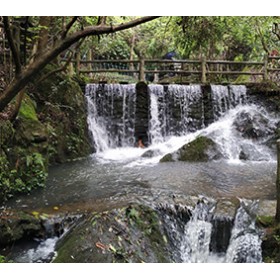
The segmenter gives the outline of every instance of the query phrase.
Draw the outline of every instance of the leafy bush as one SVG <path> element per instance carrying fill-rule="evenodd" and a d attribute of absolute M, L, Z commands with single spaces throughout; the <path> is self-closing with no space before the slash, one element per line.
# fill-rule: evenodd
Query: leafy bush
<path fill-rule="evenodd" d="M 33 153 L 32 155 L 28 155 L 24 158 L 22 158 L 17 168 L 15 169 L 10 168 L 8 161 L 4 157 L 0 157 L 0 164 L 1 168 L 0 173 L 0 192 L 2 195 L 2 199 L 7 200 L 5 199 L 11 198 L 14 194 L 19 193 L 28 193 L 32 190 L 39 187 L 44 187 L 47 175 L 45 168 L 44 161 L 42 155 L 38 153 Z"/>

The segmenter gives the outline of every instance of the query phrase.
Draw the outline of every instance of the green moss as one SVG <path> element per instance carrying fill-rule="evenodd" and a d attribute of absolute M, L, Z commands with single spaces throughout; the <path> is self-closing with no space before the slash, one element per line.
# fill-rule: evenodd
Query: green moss
<path fill-rule="evenodd" d="M 37 121 L 38 121 L 38 119 L 35 108 L 36 107 L 34 103 L 27 95 L 23 100 L 19 111 L 19 117 L 30 120 Z"/>
<path fill-rule="evenodd" d="M 184 161 L 208 161 L 209 157 L 208 152 L 208 150 L 216 145 L 212 140 L 206 137 L 200 136 L 195 140 L 185 145 L 180 149 L 178 159 Z"/>
<path fill-rule="evenodd" d="M 174 160 L 172 156 L 172 154 L 167 154 L 159 161 L 163 163 L 164 162 L 173 162 Z"/>
<path fill-rule="evenodd" d="M 160 161 L 161 162 L 165 162 L 178 160 L 180 161 L 199 162 L 203 162 L 214 159 L 218 159 L 220 156 L 220 154 L 217 149 L 216 146 L 215 142 L 213 140 L 203 136 L 200 136 L 193 141 L 181 147 L 177 152 L 170 154 L 165 155 Z"/>
<path fill-rule="evenodd" d="M 4 146 L 8 144 L 12 139 L 14 135 L 15 131 L 11 122 L 9 121 L 0 120 L 1 140 L 0 138 L 1 144 L 0 142 L 1 146 Z"/>
<path fill-rule="evenodd" d="M 31 239 L 34 237 L 39 236 L 42 232 L 43 228 L 42 224 L 40 220 L 35 218 L 34 216 L 20 211 L 15 212 L 17 213 L 2 213 L 2 216 L 0 218 L 0 246 L 5 246 L 24 239 Z"/>
<path fill-rule="evenodd" d="M 270 227 L 274 225 L 275 223 L 275 218 L 271 216 L 257 216 L 256 222 L 259 226 L 267 228 L 268 227 Z"/>
<path fill-rule="evenodd" d="M 233 82 L 236 84 L 245 84 L 250 82 L 250 77 L 252 76 L 248 75 L 239 75 L 237 79 Z M 252 71 L 249 69 L 251 68 L 247 66 L 245 67 L 244 67 L 242 71 L 245 72 Z"/>

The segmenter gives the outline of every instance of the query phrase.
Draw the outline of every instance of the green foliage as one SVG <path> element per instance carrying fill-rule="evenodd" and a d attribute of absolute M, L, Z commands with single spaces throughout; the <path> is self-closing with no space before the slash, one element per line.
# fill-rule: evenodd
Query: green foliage
<path fill-rule="evenodd" d="M 25 119 L 33 120 L 34 121 L 38 121 L 37 114 L 36 114 L 34 102 L 28 97 L 26 97 L 22 102 L 19 113 L 19 116 Z"/>
<path fill-rule="evenodd" d="M 265 49 L 271 50 L 279 47 L 279 40 L 275 40 L 275 37 L 272 32 L 272 27 L 274 22 L 279 22 L 279 17 L 259 17 L 237 16 L 233 17 L 223 16 L 195 16 L 173 17 L 172 18 L 168 28 L 174 33 L 172 34 L 177 46 L 177 50 L 183 58 L 196 57 L 202 54 L 209 58 L 218 58 L 232 60 L 238 60 L 261 59 L 265 53 Z"/>
<path fill-rule="evenodd" d="M 1 255 L 0 256 L 0 263 L 6 263 L 7 262 L 5 257 Z"/>
<path fill-rule="evenodd" d="M 273 226 L 275 223 L 275 221 L 274 217 L 270 216 L 257 216 L 256 223 L 261 226 L 266 228 L 269 227 Z"/>
<path fill-rule="evenodd" d="M 39 187 L 44 187 L 47 175 L 45 169 L 44 160 L 41 154 L 37 153 L 33 153 L 32 155 L 28 155 L 24 158 L 21 159 L 21 163 L 17 169 L 11 169 L 8 162 L 5 157 L 0 157 L 0 163 L 1 167 L 0 174 L 0 191 L 4 199 L 11 198 L 14 194 L 19 193 L 29 193 L 30 191 Z"/>

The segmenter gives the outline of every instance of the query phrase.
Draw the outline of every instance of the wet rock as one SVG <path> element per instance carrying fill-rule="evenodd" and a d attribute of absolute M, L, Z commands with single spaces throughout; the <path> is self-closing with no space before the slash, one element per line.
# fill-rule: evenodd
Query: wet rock
<path fill-rule="evenodd" d="M 276 206 L 276 200 L 262 200 L 259 202 L 259 206 L 257 211 L 257 215 L 260 216 L 275 216 Z"/>
<path fill-rule="evenodd" d="M 214 215 L 215 218 L 222 218 L 222 217 L 233 221 L 235 217 L 238 206 L 239 208 L 239 204 L 240 204 L 238 199 L 234 199 L 230 200 L 226 199 L 221 199 L 219 200 L 218 200 L 215 208 Z"/>
<path fill-rule="evenodd" d="M 98 262 L 104 263 L 119 262 L 170 262 L 170 257 L 167 248 L 167 240 L 161 228 L 161 223 L 157 212 L 149 207 L 136 205 L 132 205 L 127 207 L 100 213 L 93 213 L 89 215 L 75 226 L 57 245 L 57 256 L 53 262 L 89 262 L 93 263 Z"/>
<path fill-rule="evenodd" d="M 248 156 L 246 155 L 244 151 L 241 151 L 239 155 L 239 159 L 242 160 L 248 160 Z"/>
<path fill-rule="evenodd" d="M 141 157 L 147 158 L 151 158 L 160 154 L 160 151 L 158 150 L 150 150 L 146 151 L 145 153 L 143 153 Z"/>
<path fill-rule="evenodd" d="M 212 231 L 211 236 L 210 251 L 220 253 L 225 253 L 228 247 L 230 240 L 231 234 L 237 209 L 239 205 L 239 201 L 237 200 L 231 201 L 227 199 L 221 199 L 217 201 L 212 222 Z"/>
<path fill-rule="evenodd" d="M 24 212 L 20 212 L 14 213 L 3 211 L 0 216 L 0 248 L 16 242 L 23 240 L 30 240 L 36 237 L 42 237 L 44 230 L 41 220 L 37 218 L 30 214 Z"/>
<path fill-rule="evenodd" d="M 261 113 L 257 113 L 251 114 L 248 112 L 241 112 L 237 117 L 233 125 L 235 126 L 236 130 L 240 132 L 242 136 L 242 137 L 252 139 L 257 139 L 271 135 L 275 132 L 275 125 L 271 124 L 269 119 L 265 118 Z"/>
<path fill-rule="evenodd" d="M 204 162 L 221 158 L 221 154 L 218 149 L 216 143 L 211 139 L 204 136 L 200 136 L 193 141 L 183 146 L 177 151 L 171 154 L 168 154 L 163 157 L 159 162 L 177 161 Z"/>

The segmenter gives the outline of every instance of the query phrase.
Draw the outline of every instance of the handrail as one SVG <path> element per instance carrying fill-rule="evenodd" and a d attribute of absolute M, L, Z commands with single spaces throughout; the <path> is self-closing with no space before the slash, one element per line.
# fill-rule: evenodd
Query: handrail
<path fill-rule="evenodd" d="M 207 75 L 219 75 L 230 76 L 235 75 L 260 76 L 265 80 L 267 79 L 269 73 L 273 73 L 280 72 L 280 66 L 279 62 L 273 62 L 273 60 L 280 59 L 278 56 L 265 56 L 264 61 L 240 61 L 218 60 L 207 60 L 203 57 L 200 59 L 189 59 L 185 60 L 179 59 L 174 60 L 162 59 L 135 59 L 131 60 L 127 59 L 109 59 L 85 60 L 77 59 L 77 61 L 71 61 L 76 64 L 77 73 L 91 74 L 89 73 L 115 73 L 138 74 L 138 80 L 145 80 L 145 74 L 151 74 L 156 75 L 172 73 L 178 75 L 200 75 L 202 84 L 207 82 Z M 247 69 L 243 67 L 248 66 Z"/>

